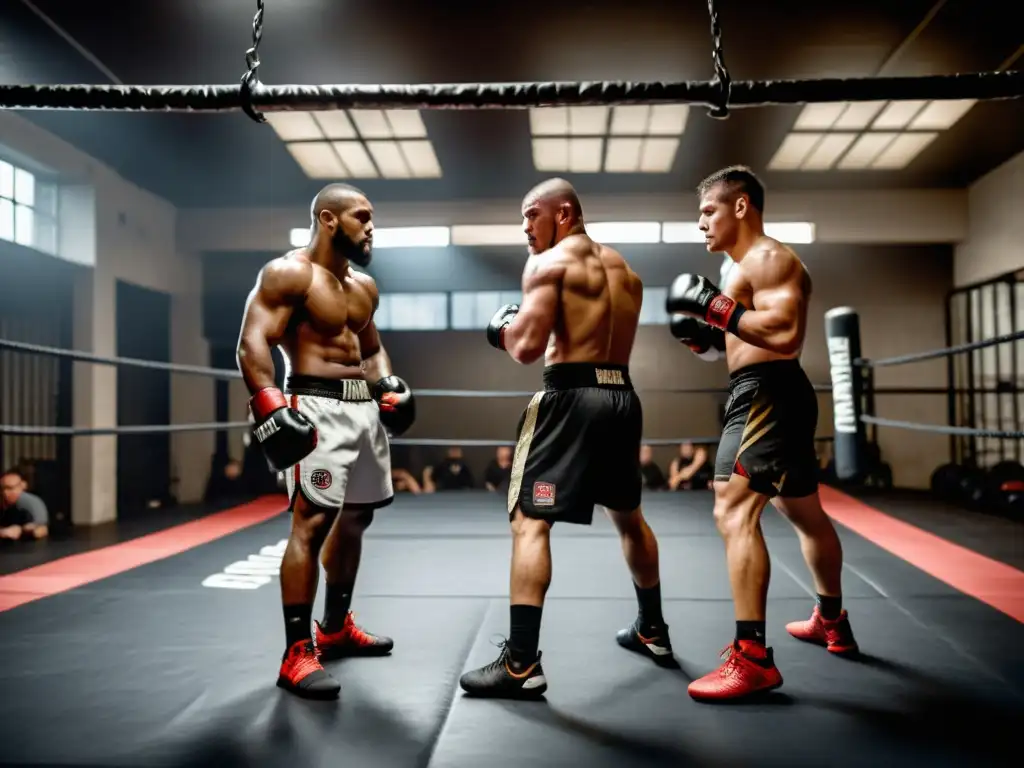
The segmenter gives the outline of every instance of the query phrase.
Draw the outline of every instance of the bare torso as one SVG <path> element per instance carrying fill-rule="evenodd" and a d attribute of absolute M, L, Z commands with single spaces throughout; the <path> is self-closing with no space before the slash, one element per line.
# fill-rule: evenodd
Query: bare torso
<path fill-rule="evenodd" d="M 757 291 L 778 287 L 773 274 L 790 265 L 795 261 L 800 267 L 797 273 L 798 288 L 805 298 L 798 322 L 800 330 L 806 328 L 807 302 L 811 292 L 811 278 L 795 253 L 784 245 L 770 238 L 763 238 L 760 242 L 754 245 L 741 261 L 733 266 L 722 289 L 724 294 L 740 303 L 748 309 L 756 310 L 754 296 Z M 734 371 L 753 364 L 775 360 L 800 358 L 804 338 L 801 330 L 799 348 L 795 353 L 783 355 L 749 344 L 733 334 L 726 333 L 726 353 L 728 369 Z M 790 261 L 788 266 L 778 264 L 780 252 Z M 770 252 L 772 260 L 767 259 Z"/>
<path fill-rule="evenodd" d="M 628 365 L 636 335 L 642 300 L 642 282 L 618 252 L 600 244 L 583 235 L 574 235 L 563 241 L 557 249 L 534 258 L 556 260 L 565 265 L 565 271 L 561 283 L 558 317 L 545 354 L 545 364 L 565 362 L 592 362 Z"/>
<path fill-rule="evenodd" d="M 282 258 L 306 264 L 312 271 L 306 295 L 295 308 L 279 344 L 287 359 L 291 373 L 335 379 L 362 378 L 361 362 L 362 358 L 358 335 L 370 323 L 378 298 L 376 287 L 370 278 L 346 268 L 340 277 L 322 266 L 310 263 L 303 251 L 295 251 Z"/>

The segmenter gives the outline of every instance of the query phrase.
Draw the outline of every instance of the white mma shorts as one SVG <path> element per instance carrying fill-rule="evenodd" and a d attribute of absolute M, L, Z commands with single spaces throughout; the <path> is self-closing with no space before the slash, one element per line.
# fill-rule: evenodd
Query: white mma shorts
<path fill-rule="evenodd" d="M 313 451 L 285 473 L 288 495 L 293 500 L 298 489 L 311 504 L 330 509 L 348 508 L 369 509 L 385 506 L 392 502 L 394 494 L 391 470 L 390 446 L 387 434 L 380 421 L 378 404 L 372 399 L 367 382 L 360 380 L 334 380 L 296 375 L 289 377 L 286 387 L 290 405 L 310 420 L 317 430 L 317 443 Z"/>

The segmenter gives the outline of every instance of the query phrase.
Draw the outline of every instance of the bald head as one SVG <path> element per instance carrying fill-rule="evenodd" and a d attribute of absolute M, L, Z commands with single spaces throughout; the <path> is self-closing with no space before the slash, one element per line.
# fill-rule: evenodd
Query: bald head
<path fill-rule="evenodd" d="M 531 204 L 543 204 L 547 206 L 557 206 L 568 203 L 573 216 L 577 218 L 582 217 L 582 208 L 576 191 L 570 182 L 560 178 L 551 178 L 534 187 L 524 198 L 524 209 Z"/>
<path fill-rule="evenodd" d="M 311 220 L 316 223 L 321 213 L 325 211 L 339 216 L 355 203 L 365 201 L 366 197 L 362 191 L 350 185 L 339 183 L 332 183 L 321 189 L 311 204 Z"/>
<path fill-rule="evenodd" d="M 576 191 L 568 181 L 560 178 L 554 178 L 543 182 L 532 189 L 524 198 L 522 206 L 522 215 L 530 253 L 541 253 L 553 247 L 569 234 L 583 234 L 582 221 L 582 208 Z"/>
<path fill-rule="evenodd" d="M 311 207 L 311 215 L 314 239 L 324 245 L 329 244 L 334 253 L 364 267 L 369 265 L 372 252 L 373 208 L 363 192 L 352 186 L 341 183 L 333 183 L 324 187 L 313 200 Z"/>

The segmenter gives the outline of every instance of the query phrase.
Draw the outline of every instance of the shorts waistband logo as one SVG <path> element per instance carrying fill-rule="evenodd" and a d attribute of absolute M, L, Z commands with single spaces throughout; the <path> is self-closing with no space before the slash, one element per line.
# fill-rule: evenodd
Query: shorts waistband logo
<path fill-rule="evenodd" d="M 618 370 L 596 368 L 595 372 L 597 383 L 603 385 L 612 385 L 625 386 L 626 383 L 622 371 Z"/>

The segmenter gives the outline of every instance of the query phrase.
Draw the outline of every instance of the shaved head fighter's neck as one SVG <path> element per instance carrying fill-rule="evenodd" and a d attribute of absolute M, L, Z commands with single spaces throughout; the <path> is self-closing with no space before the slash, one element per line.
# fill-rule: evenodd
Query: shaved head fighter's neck
<path fill-rule="evenodd" d="M 324 187 L 314 199 L 311 205 L 311 240 L 309 248 L 311 260 L 335 271 L 343 269 L 348 261 L 362 267 L 368 266 L 372 257 L 373 207 L 364 194 L 353 186 L 337 183 Z"/>
<path fill-rule="evenodd" d="M 528 249 L 531 254 L 541 253 L 553 247 L 559 242 L 570 235 L 585 234 L 585 228 L 582 209 L 577 193 L 571 184 L 564 179 L 554 178 L 541 183 L 532 189 L 525 197 L 522 205 L 523 227 L 528 239 Z"/>

